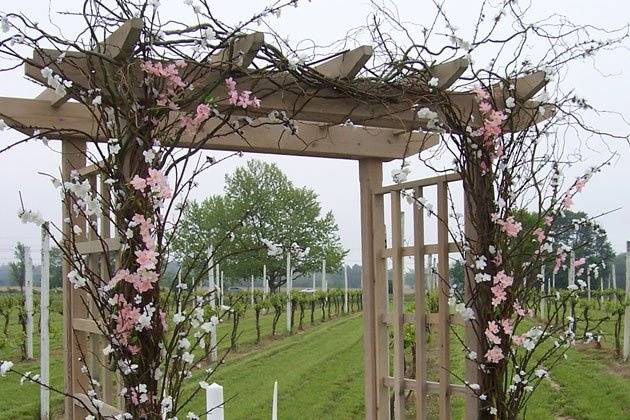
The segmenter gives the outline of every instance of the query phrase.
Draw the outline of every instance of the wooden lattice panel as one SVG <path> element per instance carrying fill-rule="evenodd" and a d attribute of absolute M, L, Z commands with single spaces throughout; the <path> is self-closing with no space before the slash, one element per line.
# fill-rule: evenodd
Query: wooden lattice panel
<path fill-rule="evenodd" d="M 98 324 L 102 322 L 93 302 L 87 293 L 80 289 L 75 289 L 64 281 L 64 327 L 66 367 L 66 393 L 75 396 L 74 400 L 66 399 L 65 414 L 68 419 L 83 419 L 94 410 L 86 394 L 93 386 L 97 392 L 97 398 L 106 403 L 101 409 L 102 414 L 119 412 L 116 407 L 121 403 L 118 398 L 119 384 L 114 367 L 102 351 L 108 343 L 102 332 L 105 329 Z M 70 171 L 77 171 L 81 177 L 88 180 L 94 192 L 101 202 L 101 215 L 93 215 L 89 219 L 72 217 L 73 223 L 81 227 L 82 233 L 77 236 L 72 230 L 72 225 L 64 223 L 64 233 L 68 239 L 73 234 L 77 252 L 83 256 L 89 270 L 104 279 L 108 279 L 111 260 L 120 247 L 120 241 L 112 234 L 109 213 L 111 194 L 109 186 L 99 171 L 98 165 L 86 165 L 86 143 L 79 141 L 64 141 L 63 146 L 63 171 L 64 181 L 70 180 Z M 68 262 L 63 262 L 64 278 L 72 268 Z M 64 202 L 63 209 L 64 218 L 71 216 Z M 88 378 L 95 380 L 99 383 L 89 384 Z M 87 368 L 89 376 L 83 371 Z"/>
<path fill-rule="evenodd" d="M 409 407 L 404 395 L 411 390 L 415 395 L 415 410 L 417 419 L 426 419 L 428 412 L 427 395 L 437 394 L 439 418 L 445 420 L 451 419 L 451 395 L 461 396 L 466 399 L 466 419 L 476 419 L 477 398 L 465 385 L 449 383 L 451 375 L 449 337 L 452 325 L 458 324 L 464 327 L 466 343 L 471 348 L 475 348 L 472 342 L 474 337 L 459 315 L 451 314 L 448 301 L 450 285 L 448 281 L 449 253 L 460 252 L 461 245 L 449 241 L 448 215 L 449 205 L 449 183 L 459 182 L 459 176 L 453 174 L 383 187 L 379 185 L 382 179 L 381 162 L 365 162 L 361 170 L 363 200 L 370 200 L 370 227 L 365 226 L 367 213 L 363 207 L 364 237 L 373 241 L 373 245 L 363 251 L 371 250 L 373 266 L 364 270 L 364 287 L 369 299 L 373 299 L 373 312 L 365 314 L 366 352 L 372 347 L 375 354 L 373 358 L 366 354 L 366 390 L 367 418 L 382 419 L 392 418 L 397 420 L 406 418 Z M 436 217 L 431 218 L 437 227 L 437 244 L 425 244 L 425 227 L 424 210 L 418 206 L 413 205 L 413 245 L 404 244 L 401 203 L 403 191 L 422 198 L 427 187 L 437 190 L 437 202 Z M 439 304 L 439 312 L 427 314 L 425 298 L 425 255 L 437 254 L 438 260 L 437 268 Z M 413 313 L 405 313 L 404 272 L 404 257 L 414 257 L 415 281 L 414 300 L 415 308 Z M 431 326 L 436 333 L 438 348 L 438 381 L 428 380 L 426 326 Z M 411 379 L 405 371 L 405 349 L 404 344 L 406 324 L 412 324 L 415 331 L 415 350 L 416 366 Z M 387 260 L 391 261 L 392 298 L 389 303 L 387 271 Z M 385 224 L 387 218 L 391 226 L 391 239 L 388 244 Z M 467 369 L 467 375 L 476 375 L 476 369 Z M 389 204 L 389 216 L 385 217 L 385 203 Z M 478 382 L 470 376 L 471 382 Z"/>

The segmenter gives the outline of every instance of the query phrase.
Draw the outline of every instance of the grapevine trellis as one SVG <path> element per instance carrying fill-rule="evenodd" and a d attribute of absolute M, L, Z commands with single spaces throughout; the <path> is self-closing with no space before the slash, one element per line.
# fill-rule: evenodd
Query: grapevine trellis
<path fill-rule="evenodd" d="M 429 66 L 416 77 L 386 84 L 375 79 L 356 77 L 371 57 L 373 48 L 365 46 L 341 52 L 310 67 L 312 74 L 334 86 L 335 80 L 351 86 L 362 95 L 352 95 L 340 89 L 312 87 L 285 70 L 262 70 L 251 64 L 265 43 L 263 33 L 253 33 L 232 39 L 227 47 L 203 63 L 187 63 L 187 70 L 204 76 L 194 84 L 198 96 L 227 97 L 224 85 L 217 82 L 227 70 L 234 74 L 240 87 L 251 92 L 262 100 L 259 108 L 242 111 L 243 116 L 264 118 L 275 112 L 286 112 L 291 122 L 290 130 L 283 124 L 269 124 L 256 127 L 245 124 L 235 131 L 221 127 L 202 148 L 208 149 L 358 160 L 362 233 L 365 388 L 366 419 L 387 419 L 393 395 L 393 414 L 396 419 L 404 418 L 404 392 L 415 390 L 417 419 L 427 418 L 427 394 L 438 394 L 440 419 L 450 419 L 450 396 L 459 394 L 466 398 L 466 419 L 477 418 L 478 398 L 464 386 L 450 383 L 448 338 L 451 325 L 463 322 L 448 311 L 448 253 L 462 252 L 463 244 L 449 241 L 447 192 L 449 184 L 460 180 L 458 175 L 450 174 L 383 187 L 382 162 L 413 155 L 437 145 L 441 137 L 430 120 L 418 117 L 418 106 L 428 107 L 441 116 L 445 111 L 440 105 L 447 100 L 462 121 L 469 121 L 473 129 L 482 123 L 474 93 L 448 90 L 470 65 L 465 57 Z M 86 161 L 87 138 L 105 143 L 109 140 L 99 126 L 99 115 L 88 106 L 71 100 L 70 96 L 58 97 L 48 88 L 34 99 L 0 97 L 0 114 L 11 127 L 32 136 L 36 130 L 45 130 L 48 137 L 62 140 L 62 176 L 66 182 L 74 171 L 89 181 L 108 213 L 109 187 L 101 175 L 99 163 Z M 119 402 L 114 391 L 114 369 L 100 357 L 105 329 L 93 315 L 87 294 L 64 281 L 65 391 L 76 398 L 66 398 L 66 416 L 72 419 L 83 419 L 91 402 L 85 394 L 87 377 L 81 373 L 84 361 L 92 377 L 103 383 L 106 406 L 99 409 L 102 415 L 116 413 Z M 105 96 L 108 88 L 108 71 L 119 65 L 138 70 L 138 80 L 144 79 L 133 52 L 142 30 L 142 20 L 136 19 L 127 22 L 91 51 L 66 51 L 37 49 L 25 65 L 25 75 L 46 86 L 46 77 L 41 70 L 48 67 L 79 86 L 100 86 Z M 520 131 L 548 118 L 555 111 L 531 99 L 546 83 L 544 72 L 534 72 L 491 88 L 492 100 L 499 109 L 504 109 L 507 97 L 513 97 L 517 104 L 511 111 L 510 125 L 505 131 Z M 89 268 L 106 276 L 105 261 L 116 256 L 122 245 L 112 232 L 110 219 L 116 215 L 105 214 L 97 219 L 82 221 L 82 233 L 75 233 L 69 224 L 63 224 L 65 241 L 76 244 L 78 253 L 88 256 Z M 412 191 L 418 198 L 428 186 L 437 186 L 437 211 L 438 239 L 436 244 L 424 244 L 423 209 L 416 206 L 414 212 L 414 246 L 403 246 L 400 222 L 401 191 Z M 423 257 L 428 254 L 438 254 L 439 314 L 425 316 Z M 436 326 L 440 343 L 439 382 L 427 380 L 425 327 L 428 323 Z M 413 256 L 415 263 L 415 314 L 403 311 L 403 256 Z M 415 325 L 417 360 L 415 379 L 404 376 L 404 326 L 407 322 Z M 387 311 L 386 261 L 389 257 L 393 262 L 393 302 Z M 392 243 L 386 244 L 384 205 L 386 195 L 391 201 Z M 175 146 L 183 148 L 197 147 L 189 134 L 184 133 Z M 466 326 L 466 346 L 475 350 L 477 341 L 471 327 Z M 468 363 L 466 381 L 477 383 L 477 364 Z M 393 330 L 393 371 L 390 375 L 389 328 Z M 98 237 L 88 228 L 88 222 L 99 224 Z M 101 61 L 102 72 L 90 72 L 96 61 Z M 214 127 L 209 122 L 201 131 L 212 134 Z M 467 275 L 466 288 L 474 288 L 474 280 Z M 63 205 L 63 218 L 70 217 L 66 201 Z M 64 277 L 72 270 L 66 260 L 63 270 Z M 219 110 L 228 108 L 227 101 L 218 101 Z M 467 222 L 467 237 L 475 237 Z M 426 83 L 430 79 L 438 81 L 437 85 Z"/>

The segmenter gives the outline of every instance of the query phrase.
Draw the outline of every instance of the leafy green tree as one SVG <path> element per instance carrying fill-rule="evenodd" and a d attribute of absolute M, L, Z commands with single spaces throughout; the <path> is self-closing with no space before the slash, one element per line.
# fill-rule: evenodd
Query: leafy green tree
<path fill-rule="evenodd" d="M 553 223 L 554 233 L 553 237 L 556 244 L 565 244 L 574 248 L 576 260 L 584 257 L 588 266 L 596 266 L 599 275 L 606 279 L 610 276 L 610 264 L 614 261 L 615 255 L 611 244 L 608 239 L 605 229 L 584 212 L 565 210 Z M 542 226 L 542 221 L 533 213 L 520 209 L 515 218 L 522 223 L 524 229 L 534 229 Z M 561 270 L 556 274 L 556 287 L 566 287 L 568 283 L 567 270 Z M 546 268 L 547 275 L 551 275 L 554 263 L 550 262 Z M 532 241 L 532 244 L 522 244 L 526 249 L 535 245 Z M 530 249 L 522 254 L 528 255 Z"/>
<path fill-rule="evenodd" d="M 51 288 L 62 288 L 62 267 L 63 255 L 61 249 L 57 247 L 52 247 L 50 251 L 50 271 L 49 284 Z"/>
<path fill-rule="evenodd" d="M 295 186 L 276 165 L 256 160 L 250 160 L 231 175 L 227 175 L 224 195 L 211 196 L 200 203 L 193 202 L 187 207 L 173 240 L 173 248 L 178 259 L 184 263 L 184 267 L 196 266 L 199 271 L 201 262 L 205 264 L 206 251 L 211 244 L 215 250 L 215 262 L 219 262 L 227 278 L 237 279 L 247 278 L 251 275 L 260 276 L 266 264 L 270 287 L 273 292 L 286 282 L 286 251 L 292 250 L 292 265 L 295 277 L 321 269 L 321 262 L 325 258 L 328 271 L 333 272 L 339 269 L 346 252 L 341 245 L 337 225 L 331 212 L 323 213 L 315 192 L 307 188 Z M 263 240 L 279 245 L 283 251 L 275 256 L 269 254 Z"/>
<path fill-rule="evenodd" d="M 25 249 L 26 247 L 23 243 L 19 242 L 15 245 L 14 252 L 14 256 L 15 260 L 10 263 L 11 278 L 13 282 L 13 284 L 18 285 L 23 290 L 25 279 Z"/>
<path fill-rule="evenodd" d="M 614 261 L 615 266 L 616 284 L 617 288 L 620 289 L 625 290 L 626 272 L 625 273 L 626 267 L 626 253 L 621 253 L 616 255 Z"/>

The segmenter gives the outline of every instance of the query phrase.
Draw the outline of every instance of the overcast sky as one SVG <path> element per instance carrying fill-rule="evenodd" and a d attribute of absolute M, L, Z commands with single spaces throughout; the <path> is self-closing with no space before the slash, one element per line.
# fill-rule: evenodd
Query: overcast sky
<path fill-rule="evenodd" d="M 318 193 L 324 208 L 333 212 L 339 225 L 342 241 L 350 251 L 347 263 L 360 263 L 360 245 L 358 165 L 355 161 L 258 155 L 247 155 L 242 158 L 231 159 L 202 176 L 195 199 L 222 191 L 224 175 L 251 157 L 275 162 L 296 184 L 310 187 Z M 35 253 L 39 252 L 39 233 L 33 225 L 22 225 L 16 216 L 19 206 L 18 191 L 22 191 L 27 207 L 41 211 L 48 220 L 60 220 L 60 197 L 47 180 L 36 172 L 58 173 L 60 142 L 51 142 L 48 149 L 40 143 L 29 144 L 0 156 L 0 263 L 10 261 L 14 244 L 19 240 L 31 245 Z M 630 151 L 626 143 L 609 145 L 622 156 L 603 173 L 596 176 L 576 201 L 575 208 L 595 215 L 617 208 L 621 209 L 600 219 L 616 251 L 621 253 L 625 248 L 625 241 L 630 240 Z M 322 45 L 342 38 L 347 31 L 363 24 L 371 9 L 369 2 L 361 0 L 316 0 L 294 9 L 287 9 L 275 22 L 278 33 L 288 35 L 291 41 L 310 39 Z M 630 51 L 626 48 L 599 56 L 595 63 L 589 61 L 573 66 L 565 81 L 568 86 L 574 86 L 578 95 L 589 98 L 597 107 L 621 113 L 630 119 Z M 630 5 L 625 1 L 602 0 L 598 1 L 535 1 L 532 8 L 539 18 L 554 13 L 566 15 L 575 22 L 609 28 L 627 25 L 630 18 Z M 33 97 L 42 89 L 24 79 L 21 70 L 0 77 L 0 96 Z M 247 18 L 264 3 L 260 0 L 216 1 L 218 14 L 228 21 L 236 22 Z M 0 12 L 20 11 L 48 26 L 49 0 L 23 0 L 19 2 L 0 2 Z M 480 0 L 458 1 L 447 2 L 447 12 L 463 36 L 467 34 Z M 426 23 L 432 13 L 427 13 L 427 1 L 407 0 L 395 2 L 404 20 Z M 585 161 L 575 169 L 577 173 L 606 155 L 599 143 L 583 143 Z M 174 17 L 186 10 L 182 0 L 162 0 L 162 12 Z M 605 130 L 627 135 L 628 127 L 615 118 L 601 117 Z M 68 10 L 82 3 L 77 0 L 52 0 L 50 10 Z M 431 176 L 431 171 L 412 159 L 412 178 Z M 14 131 L 0 132 L 0 145 L 20 137 Z M 390 169 L 400 163 L 392 162 L 385 165 L 385 181 L 391 183 Z M 63 30 L 71 34 L 78 28 L 64 26 Z M 58 16 L 51 14 L 53 20 L 64 22 Z M 566 145 L 572 146 L 569 138 Z"/>

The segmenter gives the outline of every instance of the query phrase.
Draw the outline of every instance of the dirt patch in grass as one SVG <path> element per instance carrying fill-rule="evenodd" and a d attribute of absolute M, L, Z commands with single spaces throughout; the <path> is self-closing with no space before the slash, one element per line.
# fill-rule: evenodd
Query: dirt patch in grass
<path fill-rule="evenodd" d="M 585 345 L 583 346 L 576 346 L 577 350 L 586 354 L 591 358 L 600 362 L 606 366 L 607 373 L 626 379 L 630 379 L 630 364 L 624 362 L 617 358 L 614 349 L 605 347 L 599 348 L 591 346 Z"/>

